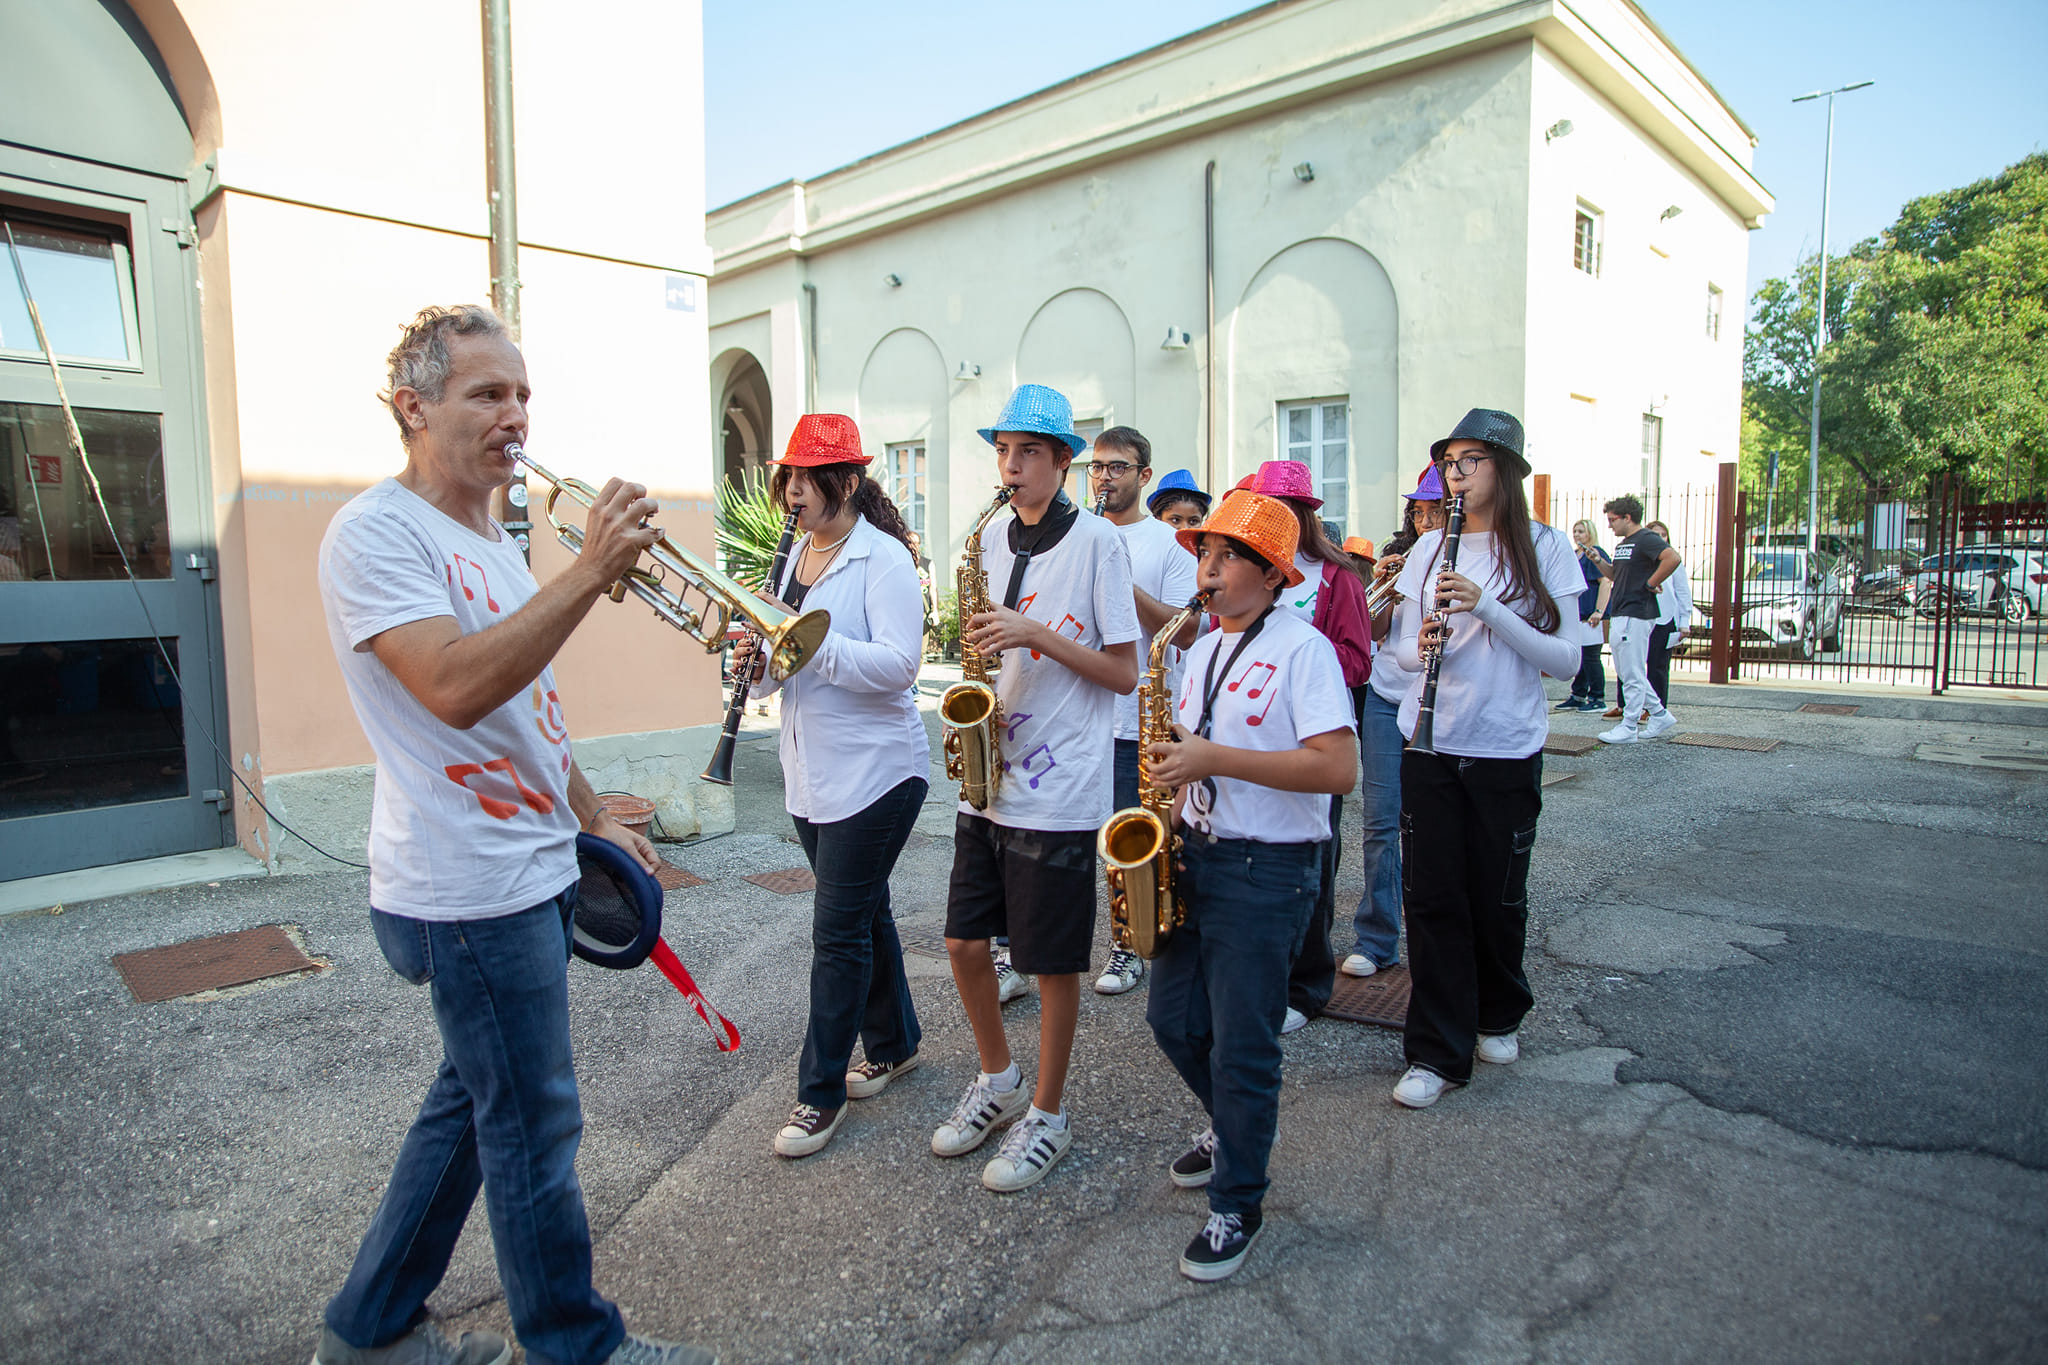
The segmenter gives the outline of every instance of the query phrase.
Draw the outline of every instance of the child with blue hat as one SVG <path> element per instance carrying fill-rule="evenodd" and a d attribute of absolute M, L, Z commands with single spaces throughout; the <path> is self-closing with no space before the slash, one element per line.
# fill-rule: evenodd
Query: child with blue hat
<path fill-rule="evenodd" d="M 984 1187 L 1003 1193 L 1036 1184 L 1065 1153 L 1073 1136 L 1062 1098 L 1078 1020 L 1080 975 L 1090 966 L 1095 928 L 1097 831 L 1111 813 L 1114 699 L 1137 686 L 1139 630 L 1128 551 L 1117 527 L 1104 517 L 1084 516 L 1062 489 L 1070 464 L 1088 445 L 1075 431 L 1067 397 L 1040 384 L 1020 386 L 981 437 L 995 448 L 997 478 L 1009 491 L 1008 506 L 983 531 L 979 568 L 987 577 L 990 607 L 962 621 L 962 637 L 996 664 L 993 679 L 1002 715 L 1000 776 L 983 810 L 962 801 L 957 816 L 945 932 L 955 983 L 973 1031 L 981 1070 L 930 1142 L 935 1155 L 952 1158 L 973 1151 L 998 1127 L 1012 1127 L 981 1174 Z M 1001 987 L 989 942 L 1007 935 L 1014 971 L 1038 976 L 1041 1000 L 1037 1083 L 1031 1089 L 1011 1054 L 1000 1013 Z"/>
<path fill-rule="evenodd" d="M 1197 526 L 1206 518 L 1211 501 L 1210 496 L 1200 488 L 1189 470 L 1177 469 L 1164 475 L 1147 500 L 1147 507 L 1153 516 L 1180 530 Z"/>

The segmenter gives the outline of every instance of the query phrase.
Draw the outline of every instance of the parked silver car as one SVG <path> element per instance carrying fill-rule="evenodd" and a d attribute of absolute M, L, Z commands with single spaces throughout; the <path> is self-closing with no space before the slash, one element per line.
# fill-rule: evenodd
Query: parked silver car
<path fill-rule="evenodd" d="M 1841 617 L 1850 591 L 1839 562 L 1826 553 L 1786 547 L 1750 548 L 1742 591 L 1743 612 L 1737 628 L 1741 647 L 1781 649 L 1808 661 L 1820 651 L 1840 650 Z"/>

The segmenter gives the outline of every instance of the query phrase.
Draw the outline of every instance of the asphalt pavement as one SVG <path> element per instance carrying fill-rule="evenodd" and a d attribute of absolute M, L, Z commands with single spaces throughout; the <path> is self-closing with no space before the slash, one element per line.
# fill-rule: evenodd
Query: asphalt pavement
<path fill-rule="evenodd" d="M 1190 1285 L 1175 1267 L 1206 1206 L 1163 1171 L 1203 1121 L 1143 1026 L 1143 994 L 1084 998 L 1069 1102 L 1075 1145 L 1039 1187 L 1002 1197 L 979 1187 L 980 1160 L 933 1158 L 927 1140 L 975 1070 L 972 1045 L 943 961 L 908 955 L 925 1040 L 921 1067 L 854 1111 L 824 1153 L 786 1162 L 768 1144 L 792 1102 L 809 967 L 809 902 L 741 879 L 804 863 L 783 814 L 772 717 L 750 716 L 737 763 L 738 832 L 669 853 L 706 882 L 668 897 L 668 938 L 745 1039 L 727 1055 L 658 974 L 570 967 L 585 1128 L 579 1168 L 596 1238 L 597 1280 L 638 1330 L 715 1347 L 726 1361 L 1547 1360 L 1991 1361 L 2048 1358 L 2048 1049 L 2040 1041 L 2048 962 L 2048 707 L 1855 695 L 1856 717 L 1800 713 L 1808 692 L 1678 686 L 1672 699 L 1685 731 L 1782 741 L 1767 754 L 1657 742 L 1546 760 L 1528 962 L 1537 1000 L 1516 1066 L 1490 1067 L 1422 1113 L 1389 1102 L 1403 1062 L 1396 1033 L 1323 1019 L 1291 1037 L 1265 1234 L 1241 1274 L 1217 1286 Z M 426 997 L 386 969 L 369 931 L 362 873 L 285 876 L 121 897 L 0 919 L 0 1202 L 0 1361 L 304 1362 L 439 1055 Z M 268 923 L 292 924 L 325 971 L 206 998 L 137 1005 L 109 961 L 115 954 Z M 937 942 L 951 857 L 952 793 L 935 767 L 933 793 L 894 877 L 897 916 L 914 947 Z M 433 1307 L 456 1327 L 508 1325 L 480 1208 Z M 1348 802 L 1337 947 L 1357 896 L 1357 802 Z M 1018 1057 L 1034 1070 L 1036 993 L 1006 1008 Z M 1590 736 L 1608 722 L 1567 714 L 1553 729 Z"/>

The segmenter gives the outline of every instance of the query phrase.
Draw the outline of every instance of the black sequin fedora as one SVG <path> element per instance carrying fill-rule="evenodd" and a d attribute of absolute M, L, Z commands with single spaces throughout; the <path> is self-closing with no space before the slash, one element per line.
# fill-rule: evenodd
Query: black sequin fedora
<path fill-rule="evenodd" d="M 1532 468 L 1524 454 L 1524 430 L 1519 420 L 1509 413 L 1498 410 L 1476 408 L 1469 411 L 1449 435 L 1431 446 L 1432 461 L 1440 462 L 1449 443 L 1458 440 L 1473 440 L 1485 442 L 1510 458 L 1518 477 L 1528 477 Z"/>

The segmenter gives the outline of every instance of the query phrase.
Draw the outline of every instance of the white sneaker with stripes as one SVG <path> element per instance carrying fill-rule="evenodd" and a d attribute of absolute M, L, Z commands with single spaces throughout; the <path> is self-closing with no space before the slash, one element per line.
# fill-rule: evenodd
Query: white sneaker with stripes
<path fill-rule="evenodd" d="M 978 1077 L 970 1083 L 963 1097 L 949 1118 L 935 1130 L 931 1142 L 933 1153 L 941 1157 L 955 1157 L 973 1150 L 982 1143 L 991 1131 L 1011 1121 L 1028 1107 L 1029 1098 L 1020 1073 L 1017 1087 L 1000 1092 Z"/>
<path fill-rule="evenodd" d="M 1056 1130 L 1035 1113 L 1028 1113 L 1014 1124 L 995 1157 L 988 1162 L 982 1173 L 982 1184 L 992 1191 L 1011 1192 L 1023 1189 L 1039 1181 L 1065 1153 L 1071 1143 L 1072 1123 Z"/>

